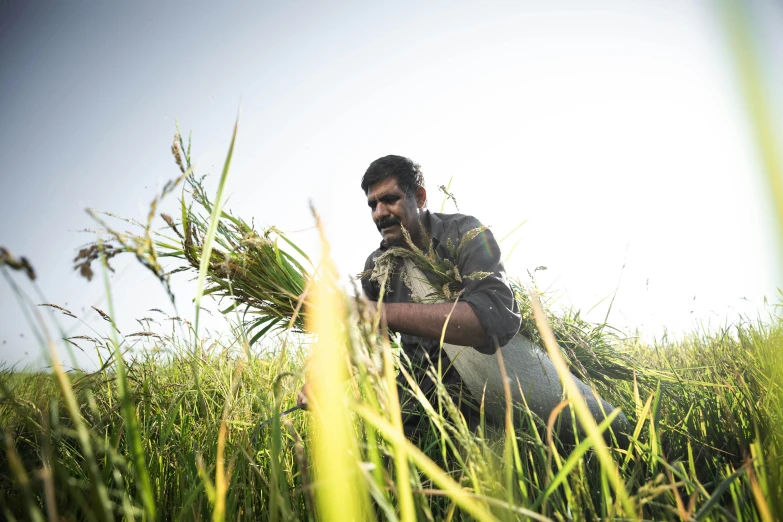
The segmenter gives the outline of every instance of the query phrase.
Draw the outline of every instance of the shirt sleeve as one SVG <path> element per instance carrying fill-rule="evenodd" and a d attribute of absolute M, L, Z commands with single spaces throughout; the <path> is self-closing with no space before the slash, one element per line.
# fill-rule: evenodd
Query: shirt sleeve
<path fill-rule="evenodd" d="M 500 255 L 500 249 L 491 231 L 485 230 L 464 244 L 457 255 L 457 264 L 462 278 L 476 272 L 489 272 L 487 276 L 478 280 L 465 280 L 464 291 L 460 299 L 469 304 L 481 323 L 487 335 L 486 345 L 473 347 L 478 351 L 491 354 L 509 342 L 519 330 L 521 323 L 521 315 L 511 287 L 506 277 L 505 271 Z M 479 221 L 473 218 L 460 225 L 459 236 L 463 237 L 469 231 L 481 225 Z"/>

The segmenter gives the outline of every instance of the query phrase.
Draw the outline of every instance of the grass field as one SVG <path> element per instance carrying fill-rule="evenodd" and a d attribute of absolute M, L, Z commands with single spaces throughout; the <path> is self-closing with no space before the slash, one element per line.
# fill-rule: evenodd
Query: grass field
<path fill-rule="evenodd" d="M 613 382 L 602 392 L 623 409 L 634 425 L 629 450 L 613 448 L 609 464 L 600 460 L 594 438 L 566 448 L 549 439 L 544 423 L 522 408 L 515 408 L 516 427 L 508 431 L 487 427 L 484 433 L 472 435 L 453 408 L 431 409 L 431 429 L 418 449 L 402 438 L 387 375 L 379 360 L 395 353 L 376 337 L 342 329 L 334 316 L 323 319 L 316 346 L 304 335 L 279 336 L 265 352 L 246 352 L 241 335 L 195 341 L 192 333 L 95 339 L 105 367 L 96 373 L 1 373 L 0 419 L 5 434 L 0 465 L 0 501 L 9 520 L 211 519 L 215 520 L 406 519 L 626 519 L 775 520 L 781 516 L 781 368 L 779 356 L 783 326 L 779 318 L 739 325 L 711 335 L 695 334 L 676 343 L 653 345 L 611 338 L 607 342 L 631 353 L 642 366 L 660 371 L 661 379 Z M 306 353 L 320 350 L 319 368 L 342 366 L 343 375 L 323 384 L 317 411 L 294 412 L 257 431 L 258 423 L 295 403 Z M 621 488 L 613 486 L 612 475 L 619 477 Z M 119 361 L 118 350 L 132 350 Z"/>

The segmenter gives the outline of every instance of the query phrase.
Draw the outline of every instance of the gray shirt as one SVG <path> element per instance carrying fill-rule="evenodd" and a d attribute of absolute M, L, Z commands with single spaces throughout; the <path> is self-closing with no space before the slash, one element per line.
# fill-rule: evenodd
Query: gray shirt
<path fill-rule="evenodd" d="M 450 260 L 458 267 L 460 274 L 466 275 L 476 272 L 489 272 L 488 276 L 478 280 L 465 280 L 459 290 L 464 290 L 458 300 L 468 302 L 488 335 L 485 344 L 473 348 L 484 353 L 494 353 L 498 346 L 502 347 L 518 332 L 521 322 L 521 316 L 511 288 L 507 280 L 500 256 L 500 249 L 491 232 L 487 229 L 465 244 L 455 259 L 451 255 L 447 247 L 449 241 L 457 246 L 465 233 L 482 225 L 475 217 L 461 214 L 441 214 L 427 211 L 433 248 L 437 255 Z M 431 361 L 447 359 L 446 355 L 439 348 L 439 342 L 402 333 L 401 338 L 403 349 L 414 365 L 423 369 L 428 366 L 427 355 Z M 411 293 L 400 275 L 402 263 L 398 262 L 383 301 L 390 303 L 412 302 Z M 377 302 L 380 290 L 379 285 L 365 277 L 362 281 L 363 290 L 369 299 Z M 371 254 L 366 261 L 365 270 L 372 270 L 376 258 L 388 248 L 382 241 L 380 248 Z"/>

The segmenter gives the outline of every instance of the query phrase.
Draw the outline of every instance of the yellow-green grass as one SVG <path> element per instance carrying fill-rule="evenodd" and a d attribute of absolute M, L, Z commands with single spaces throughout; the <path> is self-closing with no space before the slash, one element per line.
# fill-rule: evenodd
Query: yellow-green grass
<path fill-rule="evenodd" d="M 96 374 L 1 372 L 0 422 L 5 432 L 0 459 L 0 498 L 6 518 L 45 520 L 53 516 L 94 520 L 117 519 L 334 520 L 347 511 L 366 519 L 524 519 L 530 516 L 555 519 L 611 518 L 749 520 L 780 517 L 782 493 L 780 372 L 777 361 L 783 329 L 780 318 L 749 322 L 712 334 L 695 334 L 678 341 L 648 345 L 635 340 L 632 348 L 639 360 L 676 378 L 664 387 L 621 381 L 614 386 L 615 398 L 634 424 L 629 450 L 610 449 L 609 463 L 598 458 L 593 437 L 569 448 L 549 439 L 542 421 L 523 408 L 514 409 L 513 422 L 472 435 L 444 393 L 443 406 L 429 405 L 431 428 L 417 448 L 402 437 L 390 379 L 380 361 L 396 357 L 392 349 L 366 325 L 364 332 L 353 328 L 346 312 L 323 319 L 339 333 L 319 336 L 320 350 L 327 357 L 341 353 L 333 347 L 342 342 L 343 355 L 309 369 L 342 367 L 343 377 L 325 386 L 317 411 L 293 413 L 263 428 L 252 442 L 259 422 L 294 404 L 311 344 L 309 336 L 295 333 L 277 340 L 277 347 L 248 357 L 241 336 L 199 340 L 209 350 L 198 349 L 192 337 L 141 337 L 131 356 L 125 355 L 125 387 L 121 385 L 116 361 Z M 614 472 L 628 494 L 626 502 L 619 502 L 609 475 Z M 349 482 L 354 493 L 351 505 L 344 493 Z M 339 413 L 343 431 L 331 431 Z M 131 339 L 117 338 L 124 352 Z M 133 444 L 142 446 L 142 463 Z"/>

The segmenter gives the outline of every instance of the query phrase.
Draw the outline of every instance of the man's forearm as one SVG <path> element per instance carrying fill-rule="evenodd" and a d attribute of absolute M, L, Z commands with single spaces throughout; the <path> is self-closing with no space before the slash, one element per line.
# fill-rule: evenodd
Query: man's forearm
<path fill-rule="evenodd" d="M 433 340 L 440 340 L 444 324 L 449 316 L 444 342 L 464 346 L 484 346 L 487 342 L 487 337 L 483 326 L 469 304 L 465 302 L 458 302 L 455 307 L 453 303 L 431 304 L 407 303 L 388 303 L 383 305 L 384 316 L 389 328 L 400 333 L 411 335 Z"/>

